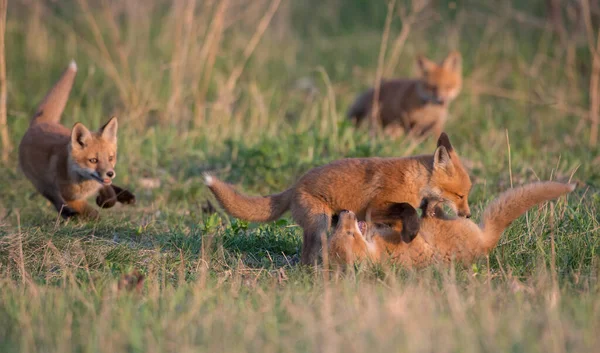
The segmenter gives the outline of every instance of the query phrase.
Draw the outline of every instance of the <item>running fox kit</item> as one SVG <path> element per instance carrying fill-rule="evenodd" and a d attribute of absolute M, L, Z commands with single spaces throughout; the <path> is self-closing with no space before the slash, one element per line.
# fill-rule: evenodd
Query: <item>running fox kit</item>
<path fill-rule="evenodd" d="M 377 121 L 387 130 L 402 128 L 405 132 L 415 136 L 420 136 L 430 133 L 437 137 L 441 133 L 447 120 L 449 103 L 457 97 L 461 90 L 462 84 L 462 59 L 459 52 L 451 52 L 440 65 L 424 57 L 418 57 L 417 62 L 422 77 L 415 79 L 398 79 L 383 81 L 379 87 Z M 349 118 L 359 124 L 372 113 L 375 90 L 372 88 L 357 97 L 347 114 Z"/>
<path fill-rule="evenodd" d="M 128 204 L 135 203 L 135 195 L 112 184 L 112 180 L 116 175 L 114 170 L 117 156 L 117 120 L 114 116 L 97 132 L 91 132 L 81 123 L 75 124 L 71 130 L 60 124 L 60 119 L 66 104 L 73 84 L 77 69 L 75 62 L 73 61 L 39 106 L 19 146 L 19 164 L 22 171 L 40 193 L 51 202 L 64 219 L 78 214 L 89 217 L 96 217 L 99 213 L 87 203 L 86 198 L 98 192 L 97 204 L 102 207 L 111 207 L 117 202 Z"/>
<path fill-rule="evenodd" d="M 471 187 L 471 181 L 447 135 L 443 133 L 440 137 L 434 154 L 402 158 L 362 158 L 342 159 L 309 171 L 297 181 L 295 185 L 280 193 L 264 197 L 251 197 L 239 193 L 231 186 L 210 175 L 205 175 L 205 182 L 227 213 L 243 220 L 258 222 L 268 222 L 279 218 L 285 211 L 290 210 L 293 218 L 303 229 L 304 233 L 301 259 L 304 264 L 312 264 L 316 259 L 322 239 L 331 226 L 332 215 L 348 209 L 364 219 L 366 209 L 383 210 L 391 203 L 406 202 L 417 208 L 424 196 L 445 202 L 457 211 L 460 216 L 470 217 L 468 198 Z"/>
<path fill-rule="evenodd" d="M 388 228 L 377 228 L 371 224 L 359 222 L 353 212 L 348 211 L 340 213 L 338 225 L 329 242 L 329 260 L 336 264 L 350 264 L 355 261 L 368 260 L 375 262 L 390 261 L 411 267 L 418 267 L 440 262 L 447 263 L 453 260 L 467 263 L 490 252 L 497 244 L 504 231 L 512 222 L 523 214 L 530 208 L 542 202 L 557 198 L 574 190 L 575 185 L 555 182 L 538 182 L 506 191 L 488 205 L 485 210 L 480 226 L 470 220 L 446 216 L 438 206 L 433 213 L 427 212 L 427 199 L 422 206 L 423 212 L 421 220 L 415 208 L 406 203 L 393 204 L 380 216 L 400 219 L 404 226 L 402 233 Z"/>

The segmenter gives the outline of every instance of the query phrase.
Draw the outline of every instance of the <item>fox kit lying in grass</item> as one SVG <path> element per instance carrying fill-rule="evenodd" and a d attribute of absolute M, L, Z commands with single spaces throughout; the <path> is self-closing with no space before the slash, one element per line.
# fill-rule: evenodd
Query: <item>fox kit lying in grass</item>
<path fill-rule="evenodd" d="M 357 221 L 355 214 L 349 211 L 342 212 L 339 217 L 339 223 L 329 242 L 329 258 L 332 263 L 349 264 L 359 260 L 369 260 L 375 262 L 390 261 L 407 266 L 424 266 L 439 262 L 447 263 L 453 260 L 468 263 L 481 256 L 488 254 L 497 244 L 504 230 L 515 220 L 536 204 L 557 198 L 574 190 L 575 185 L 555 182 L 538 182 L 506 191 L 486 207 L 480 226 L 470 220 L 446 216 L 438 206 L 432 215 L 424 210 L 428 208 L 427 201 L 422 205 L 424 217 L 420 219 L 414 207 L 406 203 L 393 204 L 379 215 L 380 219 L 393 218 L 401 220 L 403 224 L 402 232 L 386 228 L 377 228 L 371 224 Z"/>
<path fill-rule="evenodd" d="M 64 219 L 79 214 L 90 217 L 98 216 L 98 212 L 87 203 L 86 198 L 100 191 L 96 202 L 103 207 L 111 207 L 117 201 L 128 204 L 135 202 L 135 195 L 112 184 L 112 180 L 116 175 L 114 170 L 117 150 L 117 120 L 114 116 L 97 132 L 90 132 L 82 123 L 76 123 L 71 131 L 59 123 L 76 75 L 76 65 L 73 61 L 39 106 L 19 146 L 19 163 L 22 171 L 40 193 L 51 202 Z"/>
<path fill-rule="evenodd" d="M 264 197 L 252 197 L 240 194 L 230 185 L 223 182 L 212 176 L 206 175 L 205 182 L 227 213 L 233 216 L 247 221 L 266 222 L 278 219 L 286 210 L 291 209 L 293 219 L 304 229 L 304 235 L 301 259 L 303 264 L 312 264 L 315 260 L 321 244 L 321 237 L 325 236 L 331 225 L 332 216 L 343 210 L 350 210 L 363 218 L 367 209 L 380 210 L 386 209 L 390 203 L 405 202 L 417 207 L 424 196 L 445 201 L 462 216 L 471 217 L 467 199 L 471 188 L 471 181 L 452 145 L 444 132 L 438 140 L 438 146 L 434 154 L 402 158 L 364 158 L 342 159 L 323 166 L 312 169 L 299 179 L 296 184 L 284 192 Z"/>
<path fill-rule="evenodd" d="M 399 79 L 383 81 L 379 89 L 378 110 L 377 119 L 384 128 L 393 129 L 401 127 L 405 132 L 415 136 L 420 136 L 431 133 L 435 136 L 439 136 L 443 129 L 448 115 L 448 107 L 451 101 L 455 99 L 462 89 L 462 60 L 459 52 L 451 52 L 440 65 L 424 57 L 418 57 L 417 62 L 422 77 L 415 79 Z M 371 115 L 375 91 L 371 88 L 356 98 L 348 113 L 348 118 L 360 123 Z"/>

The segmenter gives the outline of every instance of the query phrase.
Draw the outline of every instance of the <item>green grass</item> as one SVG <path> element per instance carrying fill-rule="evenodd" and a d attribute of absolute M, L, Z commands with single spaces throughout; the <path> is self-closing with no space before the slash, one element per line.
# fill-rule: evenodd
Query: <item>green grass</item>
<path fill-rule="evenodd" d="M 573 31 L 569 49 L 562 48 L 557 37 L 535 23 L 545 23 L 545 1 L 513 2 L 512 10 L 490 1 L 436 1 L 419 15 L 389 76 L 412 76 L 415 54 L 424 53 L 439 61 L 451 49 L 460 49 L 464 58 L 465 87 L 452 106 L 447 130 L 458 153 L 467 161 L 474 185 L 469 201 L 476 220 L 492 197 L 511 186 L 538 180 L 577 180 L 578 189 L 554 207 L 536 207 L 509 227 L 494 252 L 471 266 L 412 270 L 386 265 L 357 265 L 344 274 L 296 265 L 301 247 L 301 229 L 287 216 L 270 224 L 255 224 L 201 211 L 206 199 L 215 202 L 202 183 L 202 172 L 210 171 L 253 195 L 282 191 L 310 168 L 344 157 L 407 155 L 411 142 L 381 136 L 374 140 L 344 120 L 345 110 L 359 91 L 373 84 L 388 5 L 378 1 L 282 1 L 272 21 L 244 66 L 244 51 L 270 1 L 231 1 L 218 31 L 219 2 L 197 2 L 193 21 L 185 22 L 184 1 L 114 1 L 108 11 L 90 0 L 88 13 L 79 1 L 10 3 L 7 24 L 8 121 L 12 142 L 17 145 L 36 106 L 72 57 L 76 59 L 80 70 L 62 121 L 68 127 L 79 120 L 94 130 L 115 113 L 120 119 L 117 183 L 135 191 L 138 205 L 104 210 L 100 221 L 57 221 L 56 213 L 17 169 L 16 149 L 0 168 L 0 351 L 5 352 L 365 352 L 590 352 L 600 350 L 600 256 L 599 146 L 589 147 L 589 123 L 571 112 L 589 110 L 590 55 L 584 33 Z M 137 269 L 147 276 L 141 293 L 117 291 L 120 276 Z M 403 24 L 396 15 L 391 26 L 389 49 L 400 32 Z M 487 94 L 479 88 L 483 85 L 511 93 L 510 98 Z M 412 153 L 432 153 L 433 139 L 417 147 Z M 243 68 L 238 79 L 226 84 L 237 67 Z M 148 180 L 161 183 L 159 188 L 147 188 Z M 571 62 L 565 53 L 570 49 L 576 54 Z M 411 9 L 404 1 L 395 7 Z"/>

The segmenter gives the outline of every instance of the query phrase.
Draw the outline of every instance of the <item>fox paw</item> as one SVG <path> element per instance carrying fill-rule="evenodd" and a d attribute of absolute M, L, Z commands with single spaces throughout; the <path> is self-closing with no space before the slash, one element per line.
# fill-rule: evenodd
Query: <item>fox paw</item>
<path fill-rule="evenodd" d="M 127 190 L 121 190 L 117 195 L 117 201 L 123 204 L 132 205 L 136 203 L 136 199 L 135 195 L 131 192 Z"/>
<path fill-rule="evenodd" d="M 78 215 L 78 212 L 67 206 L 64 206 L 60 211 L 60 216 L 61 214 L 62 218 L 66 220 L 76 216 Z"/>
<path fill-rule="evenodd" d="M 108 196 L 101 194 L 99 194 L 96 198 L 96 203 L 99 207 L 104 208 L 109 208 L 113 207 L 116 203 L 118 198 L 114 197 Z"/>

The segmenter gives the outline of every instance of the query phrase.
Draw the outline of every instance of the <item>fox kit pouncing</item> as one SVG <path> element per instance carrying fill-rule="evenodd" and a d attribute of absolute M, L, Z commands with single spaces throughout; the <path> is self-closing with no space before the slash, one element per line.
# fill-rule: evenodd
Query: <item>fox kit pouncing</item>
<path fill-rule="evenodd" d="M 362 158 L 344 159 L 310 170 L 289 189 L 280 193 L 264 197 L 251 197 L 240 194 L 230 185 L 223 182 L 212 176 L 206 175 L 205 182 L 225 210 L 232 216 L 249 221 L 266 222 L 277 219 L 290 208 L 294 220 L 303 228 L 304 234 L 301 259 L 304 264 L 310 264 L 315 261 L 321 242 L 321 237 L 325 236 L 331 225 L 332 216 L 344 210 L 350 210 L 363 218 L 368 207 L 375 211 L 387 208 L 390 203 L 406 202 L 417 208 L 423 197 L 429 197 L 446 202 L 457 211 L 459 215 L 469 217 L 470 211 L 467 198 L 471 188 L 471 181 L 452 145 L 444 132 L 438 140 L 438 146 L 433 155 L 427 155 L 402 158 Z"/>
<path fill-rule="evenodd" d="M 401 220 L 405 229 L 401 232 L 382 227 L 378 228 L 370 224 L 359 224 L 353 212 L 342 212 L 339 217 L 339 223 L 329 243 L 329 260 L 339 264 L 349 264 L 357 260 L 369 260 L 375 262 L 390 261 L 408 266 L 424 266 L 438 262 L 448 263 L 454 260 L 467 263 L 490 252 L 497 244 L 501 235 L 508 226 L 530 208 L 542 202 L 551 200 L 574 190 L 575 185 L 555 182 L 538 182 L 506 191 L 486 207 L 480 226 L 470 220 L 461 218 L 452 218 L 443 214 L 442 208 L 436 208 L 433 218 L 427 214 L 425 201 L 423 218 L 419 219 L 417 212 L 412 206 L 406 203 L 391 204 L 380 216 L 384 219 L 388 217 Z"/>
<path fill-rule="evenodd" d="M 114 116 L 97 132 L 91 132 L 82 123 L 76 123 L 71 130 L 58 123 L 67 102 L 77 69 L 75 62 L 73 61 L 39 106 L 19 146 L 19 164 L 25 175 L 42 195 L 49 200 L 64 218 L 79 214 L 90 217 L 96 217 L 98 212 L 87 203 L 86 198 L 100 191 L 96 202 L 103 207 L 110 207 L 117 201 L 128 204 L 135 202 L 135 196 L 128 191 L 112 185 L 112 180 L 116 175 L 114 170 L 117 150 L 117 120 Z"/>
<path fill-rule="evenodd" d="M 451 101 L 455 99 L 461 90 L 462 84 L 462 59 L 459 52 L 451 52 L 440 65 L 424 57 L 418 57 L 417 62 L 421 75 L 420 79 L 399 79 L 383 81 L 380 86 L 378 97 L 378 112 L 375 112 L 377 121 L 385 128 L 392 129 L 402 128 L 405 132 L 415 136 L 420 136 L 430 133 L 437 137 L 442 131 L 448 116 L 448 107 Z M 356 98 L 347 115 L 357 123 L 361 123 L 366 117 L 367 121 L 372 113 L 375 90 L 371 88 Z"/>

